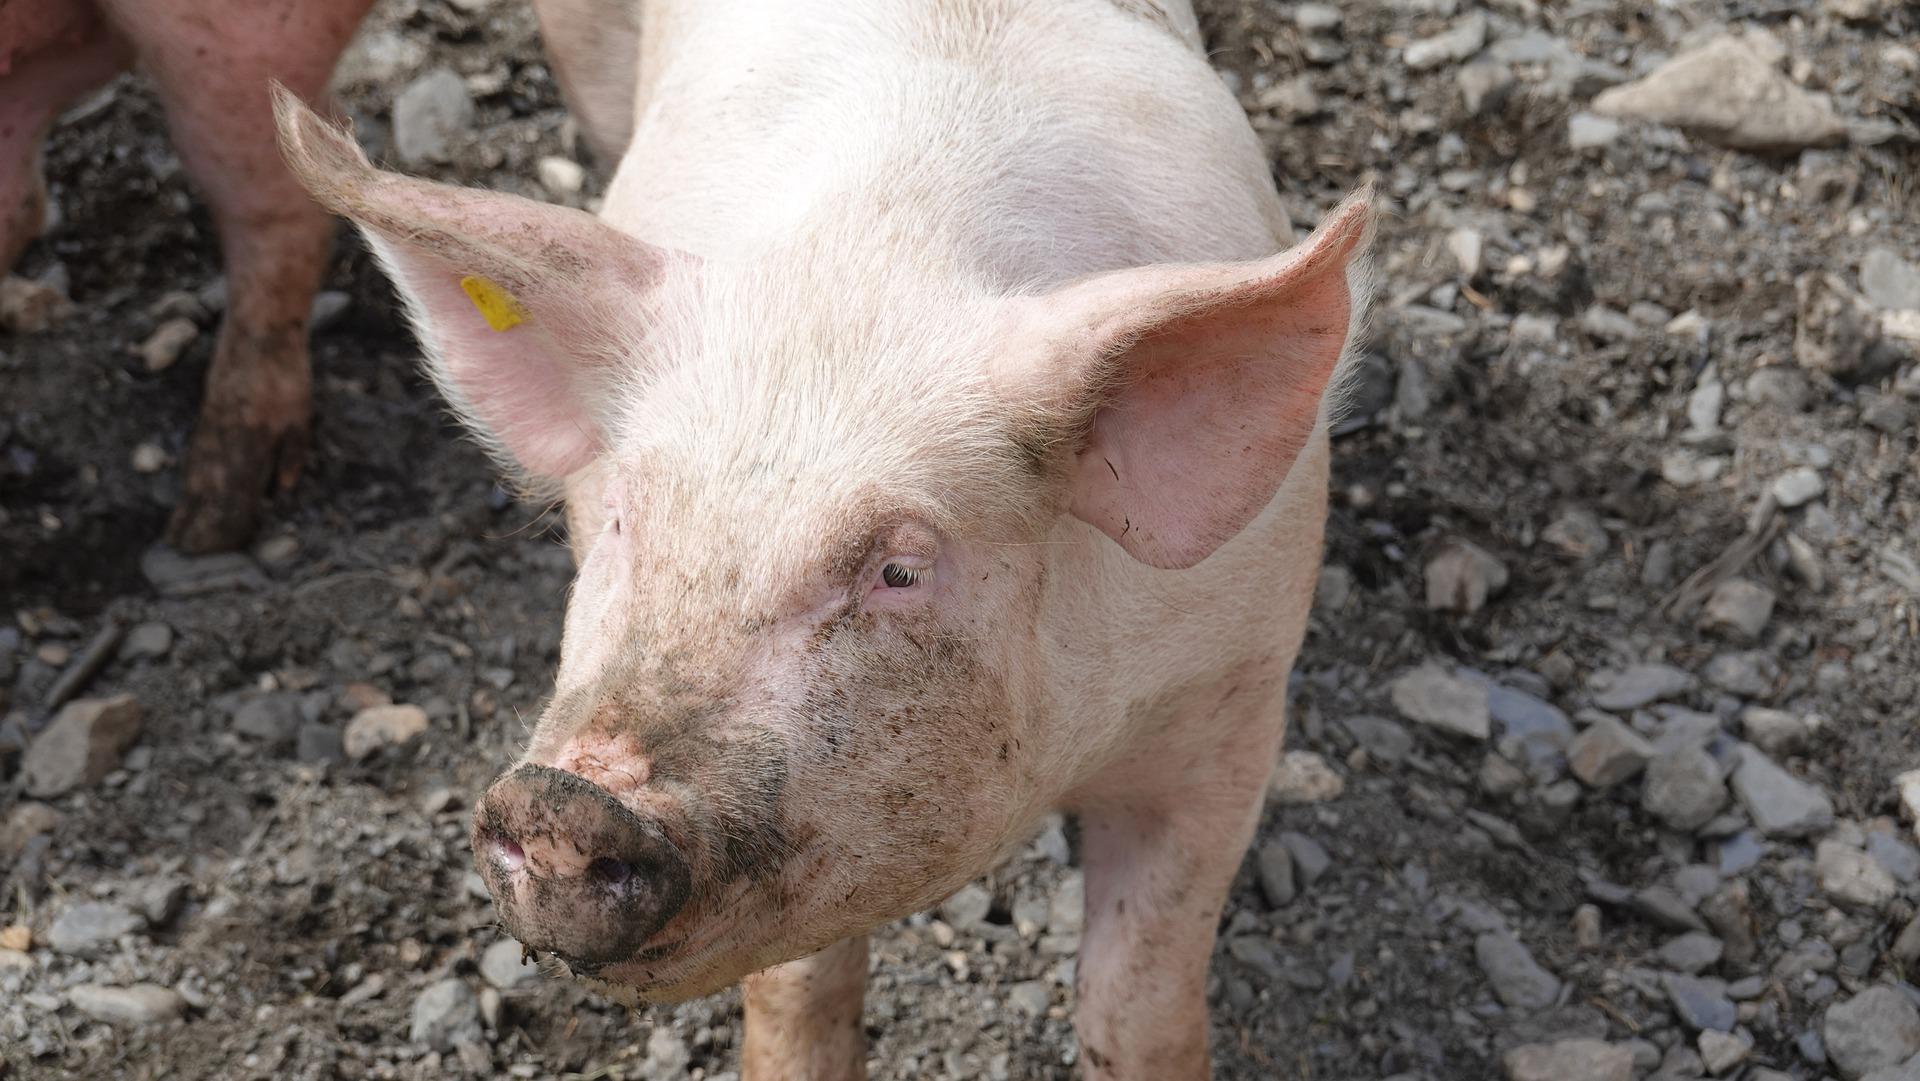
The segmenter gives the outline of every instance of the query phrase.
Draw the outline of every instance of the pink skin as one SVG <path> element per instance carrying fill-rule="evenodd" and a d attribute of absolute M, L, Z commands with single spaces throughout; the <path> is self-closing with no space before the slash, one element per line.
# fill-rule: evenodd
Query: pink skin
<path fill-rule="evenodd" d="M 651 5 L 637 84 L 650 90 L 601 219 L 496 193 L 464 191 L 374 171 L 349 140 L 289 99 L 278 103 L 288 160 L 322 203 L 356 221 L 412 306 L 436 378 L 507 462 L 565 492 L 577 563 L 555 691 L 524 755 L 475 805 L 473 849 L 506 928 L 623 997 L 673 1000 L 749 978 L 746 1078 L 856 1078 L 863 1068 L 857 1029 L 866 930 L 934 903 L 1020 846 L 1049 809 L 1076 810 L 1087 827 L 1088 912 L 1078 1018 L 1089 1077 L 1198 1079 L 1207 1075 L 1204 980 L 1218 911 L 1251 829 L 1282 729 L 1285 678 L 1304 631 L 1325 514 L 1327 391 L 1359 317 L 1369 205 L 1356 197 L 1292 249 L 1257 143 L 1191 43 L 1139 8 L 1009 2 L 1005 32 L 985 33 L 940 5 L 871 4 L 853 21 L 731 0 L 726 5 Z M 459 285 L 476 276 L 512 295 L 524 319 L 491 326 Z M 818 77 L 810 29 L 831 24 L 866 52 Z M 891 118 L 834 95 L 869 93 L 917 98 Z M 1009 90 L 1041 134 L 1010 124 L 994 99 Z"/>

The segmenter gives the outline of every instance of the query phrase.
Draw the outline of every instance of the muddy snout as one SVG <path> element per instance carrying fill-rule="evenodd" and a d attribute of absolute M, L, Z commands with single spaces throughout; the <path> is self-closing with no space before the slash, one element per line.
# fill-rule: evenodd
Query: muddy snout
<path fill-rule="evenodd" d="M 668 841 L 659 825 L 633 813 L 602 788 L 573 773 L 529 763 L 494 781 L 474 813 L 471 837 L 477 868 L 486 882 L 505 928 L 524 945 L 553 954 L 585 974 L 600 966 L 628 959 L 684 907 L 691 887 L 687 862 Z"/>

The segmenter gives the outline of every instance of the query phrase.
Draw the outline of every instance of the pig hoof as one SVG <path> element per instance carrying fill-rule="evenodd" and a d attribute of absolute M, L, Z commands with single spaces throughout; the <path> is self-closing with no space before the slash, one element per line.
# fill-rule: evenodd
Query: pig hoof
<path fill-rule="evenodd" d="M 267 495 L 274 486 L 289 487 L 298 474 L 307 450 L 309 434 L 305 423 L 280 431 L 259 427 L 225 427 L 203 420 L 189 447 L 182 496 L 169 524 L 166 541 L 184 554 L 199 554 L 236 549 L 248 543 L 257 531 Z"/>

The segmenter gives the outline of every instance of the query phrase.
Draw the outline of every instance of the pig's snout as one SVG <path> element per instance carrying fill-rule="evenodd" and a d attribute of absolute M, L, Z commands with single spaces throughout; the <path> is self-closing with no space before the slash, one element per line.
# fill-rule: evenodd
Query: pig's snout
<path fill-rule="evenodd" d="M 524 945 L 553 954 L 584 973 L 629 958 L 685 906 L 690 892 L 690 868 L 657 824 L 635 814 L 605 790 L 574 773 L 529 763 L 496 780 L 473 814 L 472 841 L 476 862 L 506 929 Z"/>

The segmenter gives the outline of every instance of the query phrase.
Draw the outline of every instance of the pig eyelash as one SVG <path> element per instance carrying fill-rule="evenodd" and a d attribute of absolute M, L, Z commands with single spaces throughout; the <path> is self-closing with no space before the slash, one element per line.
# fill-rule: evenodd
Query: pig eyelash
<path fill-rule="evenodd" d="M 889 562 L 883 566 L 880 573 L 882 583 L 888 588 L 903 589 L 914 585 L 925 571 L 901 564 Z"/>

